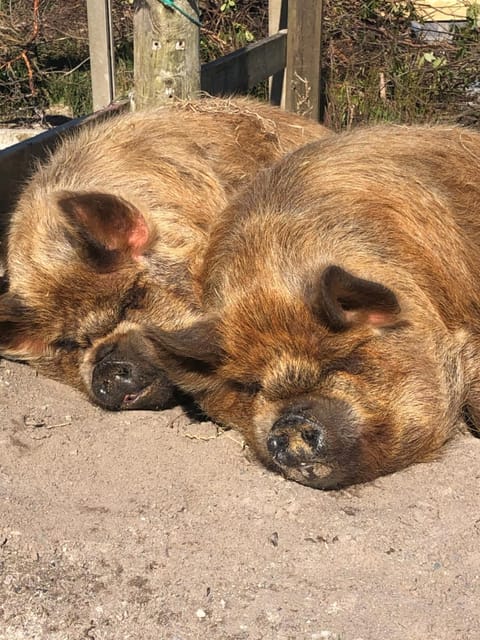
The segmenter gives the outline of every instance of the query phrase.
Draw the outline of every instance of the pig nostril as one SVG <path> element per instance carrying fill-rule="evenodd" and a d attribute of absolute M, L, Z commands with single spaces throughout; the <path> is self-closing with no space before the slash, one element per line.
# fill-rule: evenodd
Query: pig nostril
<path fill-rule="evenodd" d="M 286 451 L 288 447 L 289 443 L 289 439 L 288 435 L 284 434 L 278 434 L 274 435 L 270 435 L 267 441 L 267 447 L 270 453 L 274 456 Z"/>
<path fill-rule="evenodd" d="M 126 381 L 132 378 L 132 372 L 131 367 L 124 365 L 122 366 L 118 366 L 118 367 L 114 374 L 114 378 L 117 380 L 122 381 Z"/>
<path fill-rule="evenodd" d="M 320 430 L 314 429 L 310 429 L 301 431 L 301 436 L 305 443 L 309 445 L 313 450 L 317 450 L 321 446 L 322 440 L 322 434 Z"/>

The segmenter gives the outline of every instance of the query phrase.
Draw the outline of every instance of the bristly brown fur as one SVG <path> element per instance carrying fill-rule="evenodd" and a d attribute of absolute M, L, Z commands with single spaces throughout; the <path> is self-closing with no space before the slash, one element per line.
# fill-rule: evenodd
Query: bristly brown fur
<path fill-rule="evenodd" d="M 215 339 L 198 347 L 199 358 L 209 348 L 208 362 L 217 362 L 213 368 L 190 367 L 182 357 L 182 343 L 191 345 L 186 331 L 163 342 L 170 348 L 169 374 L 176 383 L 194 395 L 206 413 L 218 421 L 239 429 L 258 458 L 293 479 L 315 487 L 329 487 L 367 480 L 434 457 L 455 431 L 465 410 L 474 424 L 480 424 L 479 332 L 480 290 L 480 134 L 460 128 L 379 126 L 330 137 L 297 150 L 263 173 L 228 207 L 214 228 L 204 264 L 204 336 L 208 324 Z"/>
<path fill-rule="evenodd" d="M 112 409 L 164 406 L 170 399 L 171 387 L 162 372 L 162 353 L 151 337 L 153 329 L 174 330 L 189 324 L 198 316 L 200 289 L 198 278 L 203 253 L 213 221 L 234 194 L 261 169 L 279 159 L 283 153 L 328 133 L 322 126 L 263 103 L 245 98 L 226 100 L 211 98 L 153 110 L 121 115 L 103 122 L 84 125 L 75 135 L 65 140 L 30 180 L 13 215 L 8 240 L 8 267 L 9 291 L 0 298 L 0 353 L 8 357 L 25 360 L 47 375 L 70 384 L 87 393 L 92 400 Z M 12 319 L 12 308 L 25 309 Z"/>

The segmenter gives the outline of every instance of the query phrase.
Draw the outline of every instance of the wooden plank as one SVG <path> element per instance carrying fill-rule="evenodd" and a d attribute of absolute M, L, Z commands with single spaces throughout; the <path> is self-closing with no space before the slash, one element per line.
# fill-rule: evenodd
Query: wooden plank
<path fill-rule="evenodd" d="M 142 0 L 137 6 L 134 17 L 134 109 L 141 109 L 147 106 L 167 104 L 175 99 L 187 99 L 194 98 L 199 94 L 200 84 L 199 27 L 177 10 L 165 6 L 158 0 Z M 176 5 L 183 11 L 198 20 L 195 0 L 175 0 Z"/>
<path fill-rule="evenodd" d="M 88 31 L 89 43 L 93 109 L 97 111 L 109 105 L 115 99 L 114 52 L 111 18 L 111 0 L 87 0 Z"/>
<path fill-rule="evenodd" d="M 287 16 L 288 4 L 287 0 L 269 0 L 269 35 L 271 36 L 279 32 L 287 29 Z M 270 79 L 269 84 L 269 92 L 270 102 L 283 108 L 285 107 L 285 67 L 283 69 L 273 74 Z"/>
<path fill-rule="evenodd" d="M 274 35 L 251 44 L 209 63 L 203 65 L 201 71 L 201 86 L 203 91 L 211 95 L 229 95 L 235 93 L 244 93 L 256 85 L 284 68 L 286 59 L 286 31 L 282 31 Z"/>
<path fill-rule="evenodd" d="M 321 116 L 321 51 L 323 0 L 289 0 L 288 7 L 288 30 L 286 76 L 286 109 L 319 120 Z"/>

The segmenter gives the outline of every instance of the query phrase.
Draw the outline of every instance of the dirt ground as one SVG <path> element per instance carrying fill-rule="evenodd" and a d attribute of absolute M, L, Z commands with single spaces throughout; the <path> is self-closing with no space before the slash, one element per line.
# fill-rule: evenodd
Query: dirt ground
<path fill-rule="evenodd" d="M 460 434 L 438 462 L 415 467 L 366 485 L 335 492 L 319 492 L 287 481 L 252 462 L 235 431 L 219 433 L 211 423 L 194 422 L 184 411 L 104 413 L 68 387 L 39 377 L 27 367 L 0 360 L 0 640 L 480 640 L 480 440 Z"/>
<path fill-rule="evenodd" d="M 212 424 L 193 422 L 184 411 L 104 413 L 68 387 L 39 377 L 30 368 L 4 361 L 0 363 L 1 414 L 0 427 L 0 640 L 194 640 L 474 640 L 480 637 L 480 440 L 461 434 L 439 462 L 414 467 L 367 485 L 326 493 L 291 483 L 251 462 L 238 434 L 231 432 L 218 433 Z"/>

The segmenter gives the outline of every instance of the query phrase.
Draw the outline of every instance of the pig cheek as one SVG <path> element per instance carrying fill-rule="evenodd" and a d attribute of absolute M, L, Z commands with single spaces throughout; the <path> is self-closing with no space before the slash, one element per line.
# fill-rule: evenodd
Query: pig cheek
<path fill-rule="evenodd" d="M 202 392 L 197 393 L 196 400 L 206 416 L 218 423 L 222 426 L 238 430 L 244 437 L 247 442 L 249 439 L 249 420 L 250 412 L 246 406 L 241 396 L 237 393 L 232 391 L 221 381 L 216 380 L 214 383 L 206 387 Z"/>
<path fill-rule="evenodd" d="M 90 393 L 91 390 L 92 378 L 94 362 L 95 358 L 94 358 L 96 351 L 92 348 L 85 350 L 81 355 L 79 362 L 79 371 L 80 377 L 83 383 Z"/>
<path fill-rule="evenodd" d="M 252 431 L 249 438 L 250 442 L 246 442 L 252 447 L 259 458 L 263 460 L 271 461 L 271 456 L 267 447 L 267 440 L 273 425 L 280 415 L 279 409 L 274 405 L 266 401 L 260 395 L 252 401 Z"/>

